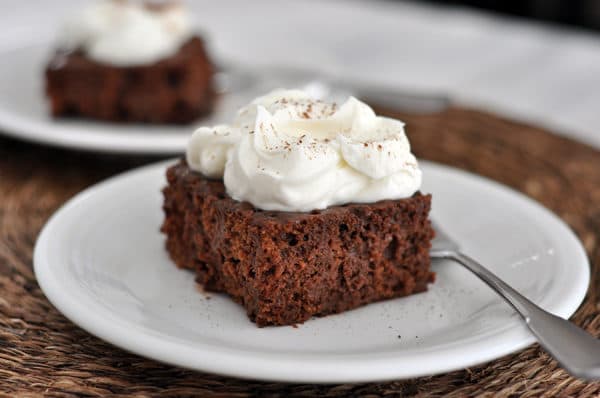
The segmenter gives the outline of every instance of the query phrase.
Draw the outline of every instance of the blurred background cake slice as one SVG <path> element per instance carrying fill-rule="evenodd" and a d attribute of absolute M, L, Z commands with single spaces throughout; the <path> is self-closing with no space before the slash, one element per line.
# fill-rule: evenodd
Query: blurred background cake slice
<path fill-rule="evenodd" d="M 67 23 L 60 32 L 57 49 L 46 69 L 46 93 L 50 101 L 51 114 L 57 117 L 83 117 L 116 122 L 169 123 L 180 124 L 188 123 L 211 112 L 215 99 L 213 83 L 214 67 L 207 54 L 203 40 L 193 32 L 185 7 L 180 2 L 144 2 L 111 0 L 94 3 Z"/>

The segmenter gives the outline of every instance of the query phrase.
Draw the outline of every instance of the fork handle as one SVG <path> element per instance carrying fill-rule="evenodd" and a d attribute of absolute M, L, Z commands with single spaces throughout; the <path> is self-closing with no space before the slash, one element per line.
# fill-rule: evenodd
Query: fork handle
<path fill-rule="evenodd" d="M 446 250 L 434 250 L 430 252 L 431 259 L 446 259 L 455 261 L 461 264 L 482 280 L 502 297 L 522 316 L 529 328 L 547 352 L 557 360 L 568 372 L 577 377 L 589 380 L 600 380 L 600 341 L 572 323 L 545 311 L 512 288 L 499 278 L 472 258 L 458 251 Z"/>

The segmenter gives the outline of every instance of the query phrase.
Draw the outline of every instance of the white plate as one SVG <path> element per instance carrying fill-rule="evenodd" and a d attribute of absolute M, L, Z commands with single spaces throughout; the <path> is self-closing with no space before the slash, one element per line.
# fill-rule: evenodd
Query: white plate
<path fill-rule="evenodd" d="M 174 267 L 164 249 L 164 237 L 158 232 L 162 219 L 160 188 L 164 185 L 165 162 L 138 169 L 110 179 L 79 194 L 59 210 L 49 221 L 39 237 L 34 254 L 35 271 L 40 285 L 51 302 L 71 320 L 94 335 L 134 353 L 187 368 L 247 378 L 299 382 L 359 382 L 431 375 L 482 363 L 523 348 L 535 341 L 518 316 L 486 286 L 458 265 L 443 263 L 434 265 L 439 277 L 427 293 L 370 305 L 342 314 L 311 320 L 297 327 L 257 328 L 246 316 L 244 310 L 224 295 L 211 294 L 209 299 L 199 292 L 192 273 Z M 562 317 L 569 317 L 582 302 L 589 280 L 589 266 L 584 250 L 570 229 L 552 213 L 524 196 L 492 181 L 445 166 L 423 162 L 425 181 L 424 191 L 433 192 L 433 218 L 461 243 L 463 248 L 526 296 L 549 311 Z"/>
<path fill-rule="evenodd" d="M 274 88 L 281 87 L 302 87 L 317 97 L 337 99 L 347 95 L 342 91 L 313 81 L 310 74 L 289 73 L 285 69 L 278 72 L 270 72 L 268 76 L 261 76 L 247 72 L 233 71 L 229 75 L 219 74 L 218 85 L 225 91 L 221 96 L 212 115 L 184 126 L 162 125 L 118 124 L 82 119 L 55 119 L 50 116 L 47 102 L 44 92 L 44 70 L 55 46 L 50 43 L 27 44 L 11 49 L 3 49 L 0 54 L 0 133 L 24 140 L 50 145 L 99 152 L 153 154 L 182 154 L 195 125 L 212 125 L 228 121 L 242 105 Z"/>

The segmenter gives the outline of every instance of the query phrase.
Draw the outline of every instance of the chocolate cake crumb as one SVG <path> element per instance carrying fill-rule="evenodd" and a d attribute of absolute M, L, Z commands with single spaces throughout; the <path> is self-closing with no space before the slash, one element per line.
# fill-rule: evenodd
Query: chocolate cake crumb
<path fill-rule="evenodd" d="M 425 291 L 428 284 L 434 281 L 434 274 L 430 270 L 429 247 L 434 234 L 428 216 L 432 196 L 416 192 L 411 198 L 364 204 L 349 204 L 306 213 L 263 211 L 245 202 L 236 201 L 227 195 L 222 181 L 208 178 L 191 170 L 183 159 L 167 171 L 168 185 L 163 189 L 165 219 L 161 229 L 166 235 L 166 248 L 177 266 L 194 270 L 198 280 L 207 291 L 224 292 L 245 307 L 248 315 L 258 326 L 295 324 L 304 322 L 312 317 L 342 312 L 373 302 Z"/>
<path fill-rule="evenodd" d="M 46 93 L 50 101 L 52 115 L 56 117 L 82 117 L 117 122 L 160 123 L 185 124 L 211 112 L 216 98 L 216 93 L 213 84 L 214 67 L 208 57 L 201 38 L 195 37 L 187 41 L 175 55 L 155 63 L 141 66 L 115 66 L 98 62 L 90 58 L 81 50 L 69 52 L 59 49 L 49 63 L 45 71 L 46 81 Z"/>

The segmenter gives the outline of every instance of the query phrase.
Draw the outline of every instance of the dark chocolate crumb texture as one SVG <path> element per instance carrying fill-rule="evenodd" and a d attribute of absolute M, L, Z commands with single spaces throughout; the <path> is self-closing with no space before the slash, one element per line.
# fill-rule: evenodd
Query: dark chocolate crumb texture
<path fill-rule="evenodd" d="M 82 117 L 117 122 L 163 123 L 180 124 L 188 123 L 212 111 L 215 98 L 213 83 L 214 68 L 208 57 L 201 38 L 195 37 L 187 41 L 173 56 L 152 64 L 141 66 L 114 66 L 97 62 L 87 57 L 83 51 L 65 52 L 58 49 L 46 69 L 46 93 L 49 99 L 52 115 L 58 117 Z"/>
<path fill-rule="evenodd" d="M 408 199 L 386 200 L 368 204 L 349 204 L 306 213 L 263 211 L 247 203 L 234 200 L 227 195 L 222 180 L 209 179 L 194 171 L 183 160 L 167 170 L 168 185 L 163 190 L 165 219 L 161 229 L 166 235 L 166 248 L 178 267 L 195 270 L 198 282 L 208 291 L 224 292 L 246 308 L 248 316 L 259 326 L 296 324 L 313 317 L 342 312 L 373 302 L 425 291 L 434 278 L 430 268 L 429 247 L 434 234 L 428 215 L 432 197 L 418 192 Z"/>

